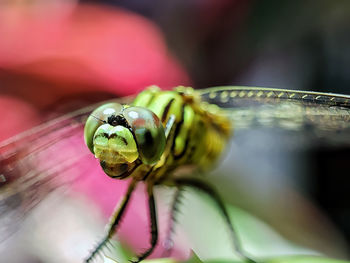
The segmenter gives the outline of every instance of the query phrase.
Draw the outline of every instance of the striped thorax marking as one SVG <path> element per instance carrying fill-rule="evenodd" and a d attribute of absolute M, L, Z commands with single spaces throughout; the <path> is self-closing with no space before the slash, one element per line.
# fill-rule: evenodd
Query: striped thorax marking
<path fill-rule="evenodd" d="M 101 166 L 108 175 L 115 178 L 124 178 L 129 177 L 157 181 L 161 180 L 162 176 L 171 173 L 175 168 L 185 165 L 190 165 L 202 168 L 209 166 L 217 159 L 225 146 L 231 132 L 231 123 L 224 112 L 217 106 L 202 102 L 198 93 L 191 88 L 181 87 L 168 91 L 161 91 L 158 87 L 152 86 L 140 93 L 135 99 L 131 105 L 114 105 L 102 106 L 92 113 L 93 118 L 89 118 L 85 127 L 86 141 L 90 149 L 101 162 Z M 227 90 L 220 94 L 220 100 L 225 103 L 229 101 L 231 94 Z M 164 129 L 172 117 L 173 125 L 168 128 L 166 137 Z M 208 94 L 213 98 L 217 96 L 215 92 Z M 245 92 L 239 95 L 246 96 Z M 135 167 L 137 162 L 137 170 Z"/>

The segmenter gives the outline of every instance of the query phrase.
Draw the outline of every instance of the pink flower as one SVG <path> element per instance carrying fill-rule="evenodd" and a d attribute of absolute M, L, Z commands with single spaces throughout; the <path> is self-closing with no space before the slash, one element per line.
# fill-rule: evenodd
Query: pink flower
<path fill-rule="evenodd" d="M 138 92 L 153 83 L 166 89 L 178 85 L 190 85 L 189 78 L 176 59 L 168 50 L 162 35 L 158 28 L 150 21 L 140 16 L 124 10 L 91 5 L 77 5 L 70 1 L 56 5 L 40 2 L 40 4 L 21 5 L 9 3 L 0 8 L 0 34 L 2 38 L 0 42 L 0 76 L 2 94 L 9 94 L 0 96 L 0 107 L 3 124 L 0 139 L 2 140 L 44 121 L 49 117 L 59 115 L 51 112 L 62 104 L 62 100 L 70 102 L 73 97 L 82 99 L 84 94 L 91 92 L 107 93 L 123 96 Z M 74 185 L 75 189 L 89 197 L 98 205 L 106 218 L 111 215 L 115 205 L 125 192 L 128 181 L 113 180 L 104 174 L 92 154 L 87 155 L 88 149 L 83 146 L 77 146 L 85 151 L 77 169 L 82 167 L 91 175 Z M 148 215 L 145 196 L 142 190 L 135 193 L 131 206 L 124 220 L 120 234 L 136 247 L 146 247 L 149 239 Z M 55 148 L 60 153 L 68 154 L 72 145 L 83 145 L 82 135 L 71 144 Z M 44 155 L 42 160 L 34 165 L 39 165 L 44 160 L 59 164 L 56 151 L 51 157 Z M 88 100 L 74 104 L 73 109 L 96 100 L 91 96 Z"/>
<path fill-rule="evenodd" d="M 102 7 L 91 5 L 77 5 L 70 3 L 55 5 L 41 3 L 37 5 L 18 5 L 12 4 L 4 5 L 0 11 L 0 35 L 4 36 L 0 42 L 0 80 L 2 84 L 2 91 L 33 106 L 32 111 L 42 111 L 46 114 L 54 104 L 60 104 L 62 99 L 90 92 L 103 92 L 120 96 L 132 94 L 140 91 L 146 86 L 153 84 L 166 88 L 182 84 L 189 84 L 189 78 L 177 61 L 168 51 L 161 33 L 156 26 L 146 19 L 135 14 L 119 9 Z M 3 119 L 9 128 L 2 131 L 2 139 L 11 135 L 11 128 L 17 118 Z M 1 112 L 13 111 L 10 106 L 0 104 Z M 26 115 L 23 111 L 20 115 Z"/>

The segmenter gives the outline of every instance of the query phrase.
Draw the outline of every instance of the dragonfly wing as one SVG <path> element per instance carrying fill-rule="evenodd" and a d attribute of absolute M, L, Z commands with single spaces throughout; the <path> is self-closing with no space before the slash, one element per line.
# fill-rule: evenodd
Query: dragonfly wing
<path fill-rule="evenodd" d="M 17 230 L 20 223 L 27 213 L 56 188 L 69 184 L 78 179 L 89 174 L 86 167 L 81 161 L 85 157 L 89 155 L 89 151 L 84 142 L 83 135 L 84 124 L 88 116 L 99 104 L 96 104 L 68 114 L 43 124 L 1 143 L 0 146 L 0 242 L 7 238 L 9 235 Z M 127 102 L 131 99 L 124 98 L 123 102 Z M 122 102 L 119 100 L 113 100 L 116 102 Z"/>
<path fill-rule="evenodd" d="M 280 89 L 239 87 L 220 87 L 201 91 L 202 98 L 206 101 L 217 105 L 228 110 L 234 124 L 234 130 L 249 129 L 260 127 L 275 128 L 280 128 L 285 130 L 296 131 L 300 134 L 312 135 L 312 137 L 324 138 L 330 141 L 335 141 L 343 143 L 350 141 L 350 96 L 327 93 L 307 92 Z"/>
<path fill-rule="evenodd" d="M 70 168 L 87 152 L 84 147 L 80 138 L 82 132 L 84 120 L 88 115 L 91 110 L 88 108 L 62 117 L 28 131 L 1 144 L 0 149 L 0 174 L 1 178 L 0 187 L 0 234 L 1 238 L 5 238 L 17 228 L 17 223 L 21 221 L 23 217 L 49 193 L 65 181 Z"/>
<path fill-rule="evenodd" d="M 299 237 L 308 242 L 307 247 L 312 247 L 327 254 L 344 255 L 346 245 L 341 240 L 347 229 L 344 219 L 344 211 L 348 211 L 348 189 L 343 186 L 348 167 L 350 140 L 350 96 L 342 95 L 262 88 L 236 87 L 223 87 L 200 91 L 204 100 L 226 109 L 233 122 L 233 133 L 231 145 L 219 166 L 208 177 L 209 181 L 217 187 L 228 202 L 251 211 L 259 218 L 263 218 L 287 237 L 297 243 L 301 243 Z M 328 223 L 330 219 L 322 220 L 324 211 L 337 226 Z M 330 231 L 337 233 L 336 227 L 341 228 L 337 235 L 329 236 Z M 320 246 L 316 245 L 321 240 L 326 242 Z M 312 205 L 316 201 L 318 206 Z"/>

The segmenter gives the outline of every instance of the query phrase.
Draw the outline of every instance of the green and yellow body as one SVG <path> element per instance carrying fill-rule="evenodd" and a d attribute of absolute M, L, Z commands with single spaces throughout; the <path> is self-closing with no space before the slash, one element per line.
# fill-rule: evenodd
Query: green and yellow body
<path fill-rule="evenodd" d="M 165 150 L 157 164 L 153 168 L 148 180 L 158 181 L 164 179 L 168 176 L 177 168 L 185 166 L 190 166 L 199 169 L 206 169 L 212 165 L 218 158 L 224 149 L 231 134 L 231 122 L 226 116 L 227 114 L 217 106 L 202 102 L 198 93 L 191 88 L 179 87 L 169 91 L 160 91 L 158 87 L 150 87 L 139 94 L 134 100 L 133 105 L 147 108 L 156 114 L 165 127 L 168 122 L 171 115 L 175 116 L 175 122 L 168 137 Z"/>
<path fill-rule="evenodd" d="M 121 179 L 131 177 L 140 181 L 145 180 L 154 184 L 163 184 L 172 175 L 174 170 L 180 167 L 184 168 L 189 167 L 203 170 L 212 165 L 222 152 L 231 134 L 231 121 L 226 117 L 226 113 L 217 106 L 201 101 L 199 94 L 191 88 L 181 86 L 169 91 L 163 91 L 154 85 L 139 93 L 130 105 L 120 105 L 114 106 L 114 115 L 127 117 L 123 125 L 111 123 L 109 106 L 102 106 L 90 116 L 85 129 L 85 139 L 89 148 L 101 162 L 101 166 L 109 176 Z M 89 130 L 88 122 L 93 122 L 93 128 Z M 151 128 L 142 128 L 142 123 L 147 124 Z M 151 152 L 146 152 L 148 147 Z M 132 121 L 128 120 L 132 115 Z M 116 122 L 122 122 L 119 118 Z M 173 122 L 169 126 L 171 118 Z M 102 108 L 104 114 L 100 113 Z"/>

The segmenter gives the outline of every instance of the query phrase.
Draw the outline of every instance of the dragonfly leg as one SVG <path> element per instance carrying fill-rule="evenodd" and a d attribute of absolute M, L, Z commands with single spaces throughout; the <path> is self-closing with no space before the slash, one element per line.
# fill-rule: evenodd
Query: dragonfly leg
<path fill-rule="evenodd" d="M 148 197 L 149 211 L 151 227 L 150 228 L 151 239 L 150 242 L 151 246 L 145 251 L 140 255 L 139 255 L 135 261 L 131 261 L 131 262 L 136 263 L 141 261 L 150 255 L 153 251 L 157 243 L 158 239 L 158 233 L 157 220 L 156 209 L 153 191 L 153 185 L 149 184 L 147 188 L 148 193 Z"/>
<path fill-rule="evenodd" d="M 134 191 L 137 181 L 133 180 L 128 187 L 127 192 L 123 198 L 120 205 L 115 211 L 112 216 L 111 216 L 109 225 L 108 230 L 105 236 L 90 254 L 90 256 L 84 261 L 87 263 L 91 262 L 101 251 L 107 244 L 109 240 L 114 234 L 121 220 L 122 216 L 123 216 L 132 193 Z"/>
<path fill-rule="evenodd" d="M 181 202 L 182 195 L 183 191 L 183 187 L 178 187 L 180 188 L 177 188 L 173 198 L 170 213 L 168 228 L 165 240 L 163 245 L 165 249 L 162 255 L 162 257 L 168 257 L 171 255 L 173 247 L 173 235 L 175 231 L 175 226 L 177 213 L 179 210 L 178 206 Z"/>
<path fill-rule="evenodd" d="M 237 233 L 234 228 L 232 224 L 225 206 L 218 193 L 208 184 L 196 178 L 177 178 L 173 181 L 179 186 L 188 186 L 196 188 L 206 193 L 215 201 L 219 208 L 230 230 L 233 241 L 234 248 L 237 254 L 244 258 L 246 263 L 257 263 L 257 262 L 248 256 L 244 251 L 238 237 Z"/>

